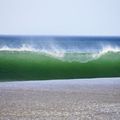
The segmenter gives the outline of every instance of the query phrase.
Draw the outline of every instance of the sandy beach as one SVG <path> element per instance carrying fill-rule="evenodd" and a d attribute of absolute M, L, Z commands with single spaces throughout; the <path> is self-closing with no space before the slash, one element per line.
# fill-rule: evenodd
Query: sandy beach
<path fill-rule="evenodd" d="M 120 78 L 101 78 L 99 79 L 90 79 L 68 80 L 62 80 L 40 81 L 33 81 L 13 82 L 1 82 L 0 85 L 0 120 L 119 120 L 120 118 Z"/>

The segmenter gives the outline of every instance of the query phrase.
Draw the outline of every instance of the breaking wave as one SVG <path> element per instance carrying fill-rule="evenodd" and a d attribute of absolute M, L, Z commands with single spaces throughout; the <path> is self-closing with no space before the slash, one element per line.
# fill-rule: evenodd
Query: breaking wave
<path fill-rule="evenodd" d="M 0 48 L 0 52 L 4 51 L 13 52 L 11 53 L 16 52 L 33 52 L 46 55 L 53 57 L 55 57 L 57 59 L 64 61 L 75 62 L 79 62 L 84 63 L 95 60 L 106 54 L 111 53 L 118 53 L 120 52 L 120 48 L 118 47 L 113 47 L 109 45 L 105 46 L 103 46 L 100 50 L 96 52 L 97 51 L 91 51 L 87 52 L 89 51 L 86 52 L 75 49 L 72 49 L 72 51 L 66 50 L 56 45 L 51 46 L 47 49 L 48 48 L 41 48 L 43 49 L 37 48 L 35 48 L 30 45 L 23 44 L 22 46 L 18 48 L 14 48 L 6 46 L 4 46 Z"/>
<path fill-rule="evenodd" d="M 0 81 L 3 80 L 44 80 L 49 79 L 74 79 L 79 78 L 112 77 L 120 77 L 120 38 L 92 38 L 86 37 L 84 38 L 80 37 L 76 38 L 72 37 L 52 37 L 56 40 L 51 39 L 51 37 L 46 38 L 46 37 L 12 37 L 7 36 L 9 37 L 0 37 Z M 34 40 L 29 40 L 32 39 Z"/>

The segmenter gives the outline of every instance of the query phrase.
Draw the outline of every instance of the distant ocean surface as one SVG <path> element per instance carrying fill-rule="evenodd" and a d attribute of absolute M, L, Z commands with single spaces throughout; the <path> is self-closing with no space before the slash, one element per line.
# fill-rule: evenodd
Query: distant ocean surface
<path fill-rule="evenodd" d="M 120 37 L 72 37 L 46 36 L 0 36 L 0 81 L 27 80 L 39 80 L 62 79 L 68 79 L 89 78 L 112 77 L 120 77 Z"/>

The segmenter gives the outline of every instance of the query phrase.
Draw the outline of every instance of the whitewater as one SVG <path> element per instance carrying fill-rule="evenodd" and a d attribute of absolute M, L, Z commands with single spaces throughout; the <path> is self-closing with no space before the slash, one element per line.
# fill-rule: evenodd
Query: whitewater
<path fill-rule="evenodd" d="M 88 52 L 84 51 L 86 52 L 76 49 L 72 49 L 72 51 L 66 50 L 62 48 L 57 45 L 53 44 L 50 47 L 49 45 L 49 49 L 42 48 L 42 49 L 35 48 L 31 45 L 23 44 L 21 47 L 17 48 L 10 47 L 6 46 L 7 45 L 1 47 L 0 50 L 0 52 L 6 51 L 14 53 L 12 52 L 33 52 L 42 54 L 57 58 L 58 59 L 60 59 L 66 61 L 73 62 L 75 61 L 84 63 L 88 62 L 92 60 L 95 60 L 106 54 L 111 52 L 112 53 L 118 53 L 120 52 L 120 48 L 116 46 L 117 47 L 110 46 L 112 45 L 102 46 L 102 48 L 98 51 L 97 52 L 95 51 Z"/>

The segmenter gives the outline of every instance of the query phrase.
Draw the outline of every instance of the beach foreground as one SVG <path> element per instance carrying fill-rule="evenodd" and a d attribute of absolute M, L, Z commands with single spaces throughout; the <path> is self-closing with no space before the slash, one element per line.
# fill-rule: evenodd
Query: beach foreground
<path fill-rule="evenodd" d="M 99 79 L 91 79 L 69 80 L 63 80 L 41 81 L 34 81 L 14 82 L 1 82 L 0 85 L 0 120 L 119 120 L 120 118 L 120 78 L 101 78 Z"/>

